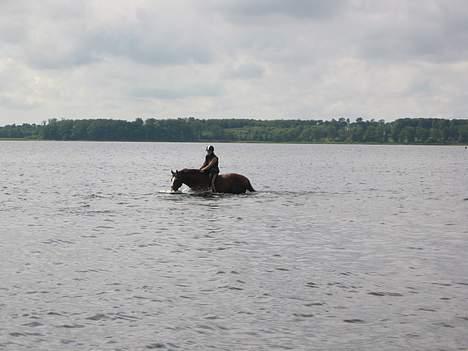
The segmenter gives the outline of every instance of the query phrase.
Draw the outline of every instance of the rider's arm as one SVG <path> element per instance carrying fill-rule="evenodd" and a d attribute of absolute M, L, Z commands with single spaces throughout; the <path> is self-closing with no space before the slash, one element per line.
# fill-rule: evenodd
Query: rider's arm
<path fill-rule="evenodd" d="M 214 157 L 207 165 L 204 164 L 200 170 L 202 171 L 206 171 L 208 170 L 214 165 L 215 161 L 219 160 L 216 158 L 218 157 Z"/>
<path fill-rule="evenodd" d="M 199 169 L 199 170 L 203 170 L 204 167 L 206 167 L 208 162 L 207 163 L 207 159 L 206 158 L 203 164 Z"/>

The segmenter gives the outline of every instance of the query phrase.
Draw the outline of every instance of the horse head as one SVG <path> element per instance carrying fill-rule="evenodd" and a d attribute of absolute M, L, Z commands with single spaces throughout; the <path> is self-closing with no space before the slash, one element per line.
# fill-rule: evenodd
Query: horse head
<path fill-rule="evenodd" d="M 173 191 L 177 191 L 182 185 L 183 184 L 182 173 L 177 170 L 175 172 L 171 170 L 172 177 L 172 181 L 171 190 Z"/>
<path fill-rule="evenodd" d="M 185 168 L 181 170 L 171 171 L 172 175 L 172 184 L 171 189 L 176 192 L 184 183 L 191 188 L 199 188 L 205 186 L 208 179 L 208 175 L 206 173 L 202 173 L 199 169 L 189 169 Z"/>

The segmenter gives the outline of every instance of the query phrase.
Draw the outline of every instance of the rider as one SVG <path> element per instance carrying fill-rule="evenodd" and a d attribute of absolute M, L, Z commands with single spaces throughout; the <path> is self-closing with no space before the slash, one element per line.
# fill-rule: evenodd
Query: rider
<path fill-rule="evenodd" d="M 215 183 L 216 178 L 219 173 L 219 169 L 218 164 L 219 160 L 218 158 L 214 153 L 214 146 L 210 145 L 206 147 L 207 156 L 206 154 L 205 160 L 203 164 L 200 168 L 200 171 L 204 173 L 204 172 L 208 172 L 208 173 L 210 180 L 211 188 L 212 192 L 216 192 Z"/>

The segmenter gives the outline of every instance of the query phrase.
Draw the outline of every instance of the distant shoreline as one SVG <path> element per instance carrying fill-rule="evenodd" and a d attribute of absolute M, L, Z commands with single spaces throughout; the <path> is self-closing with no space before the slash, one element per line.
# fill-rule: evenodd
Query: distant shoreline
<path fill-rule="evenodd" d="M 50 119 L 47 123 L 39 124 L 6 125 L 0 128 L 0 140 L 45 140 L 147 142 L 253 143 L 292 144 L 407 145 L 468 145 L 468 119 L 405 118 L 390 122 L 360 119 L 353 121 L 343 118 L 328 120 L 266 120 L 244 119 L 200 119 L 190 118 L 168 119 L 156 119 L 152 118 L 145 120 L 138 118 L 133 121 L 97 118 L 99 119 Z"/>
<path fill-rule="evenodd" d="M 213 140 L 191 141 L 156 141 L 140 140 L 142 141 L 134 140 L 52 140 L 46 139 L 24 138 L 0 138 L 0 142 L 5 141 L 27 141 L 50 142 L 64 142 L 71 143 L 75 142 L 98 143 L 162 143 L 171 144 L 184 143 L 203 144 L 261 144 L 284 145 L 355 145 L 378 146 L 449 146 L 466 147 L 466 144 L 458 143 L 448 144 L 438 143 L 375 143 L 369 142 L 365 143 L 361 142 L 352 143 L 348 142 L 284 142 L 258 141 L 234 141 L 218 140 L 220 141 Z"/>

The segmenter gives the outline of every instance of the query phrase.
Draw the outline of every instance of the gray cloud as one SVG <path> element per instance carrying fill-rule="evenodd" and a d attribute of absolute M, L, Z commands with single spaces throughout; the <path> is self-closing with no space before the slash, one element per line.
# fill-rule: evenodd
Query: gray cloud
<path fill-rule="evenodd" d="M 213 60 L 212 48 L 207 45 L 200 45 L 201 26 L 194 31 L 186 31 L 186 28 L 180 28 L 174 20 L 177 14 L 173 12 L 173 18 L 150 7 L 137 8 L 133 17 L 99 21 L 87 12 L 82 2 L 66 1 L 62 3 L 46 1 L 44 6 L 33 5 L 30 9 L 9 2 L 4 6 L 15 14 L 11 20 L 0 25 L 0 38 L 11 45 L 3 49 L 33 66 L 45 69 L 58 69 L 89 64 L 115 57 L 123 57 L 138 63 L 157 65 L 199 63 L 206 64 Z"/>
<path fill-rule="evenodd" d="M 413 60 L 433 62 L 453 61 L 462 61 L 468 59 L 468 48 L 465 44 L 468 40 L 468 4 L 456 1 L 445 2 L 441 1 L 434 1 L 426 8 L 418 3 L 418 7 L 413 3 L 402 4 L 397 10 L 381 14 L 381 21 L 368 28 L 360 47 L 362 57 L 366 59 L 374 59 L 386 61 L 400 61 Z"/>
<path fill-rule="evenodd" d="M 147 116 L 255 116 L 267 118 L 290 116 L 330 118 L 340 115 L 378 116 L 392 119 L 404 115 L 445 116 L 460 115 L 468 111 L 467 87 L 468 62 L 468 4 L 463 0 L 397 0 L 390 2 L 359 0 L 269 0 L 241 0 L 211 1 L 174 0 L 170 2 L 155 2 L 147 0 L 81 1 L 45 1 L 3 0 L 0 4 L 2 19 L 0 25 L 0 123 L 43 120 L 56 115 L 102 115 L 120 117 Z"/>
<path fill-rule="evenodd" d="M 223 90 L 222 86 L 216 85 L 196 85 L 192 86 L 172 87 L 140 87 L 132 88 L 130 91 L 130 95 L 138 98 L 159 99 L 183 99 L 191 97 L 215 97 L 219 96 L 223 94 Z"/>
<path fill-rule="evenodd" d="M 91 34 L 88 39 L 88 43 L 89 51 L 94 50 L 94 56 L 99 57 L 116 56 L 125 57 L 139 63 L 159 65 L 162 64 L 177 64 L 198 63 L 205 64 L 210 63 L 213 59 L 213 55 L 209 47 L 199 45 L 198 41 L 188 35 L 183 35 L 183 33 L 172 32 L 166 33 L 161 29 L 150 26 L 145 28 L 145 22 L 128 27 L 113 27 L 100 29 Z"/>
<path fill-rule="evenodd" d="M 217 5 L 222 8 L 227 13 L 237 19 L 254 17 L 271 16 L 288 16 L 296 18 L 307 18 L 318 19 L 330 17 L 342 11 L 346 4 L 346 1 L 340 0 L 291 0 L 287 1 L 279 0 L 259 0 L 255 1 L 243 0 L 230 0 Z"/>
<path fill-rule="evenodd" d="M 265 71 L 263 67 L 257 64 L 243 63 L 230 68 L 230 69 L 226 70 L 225 77 L 229 79 L 258 79 L 264 77 Z"/>

